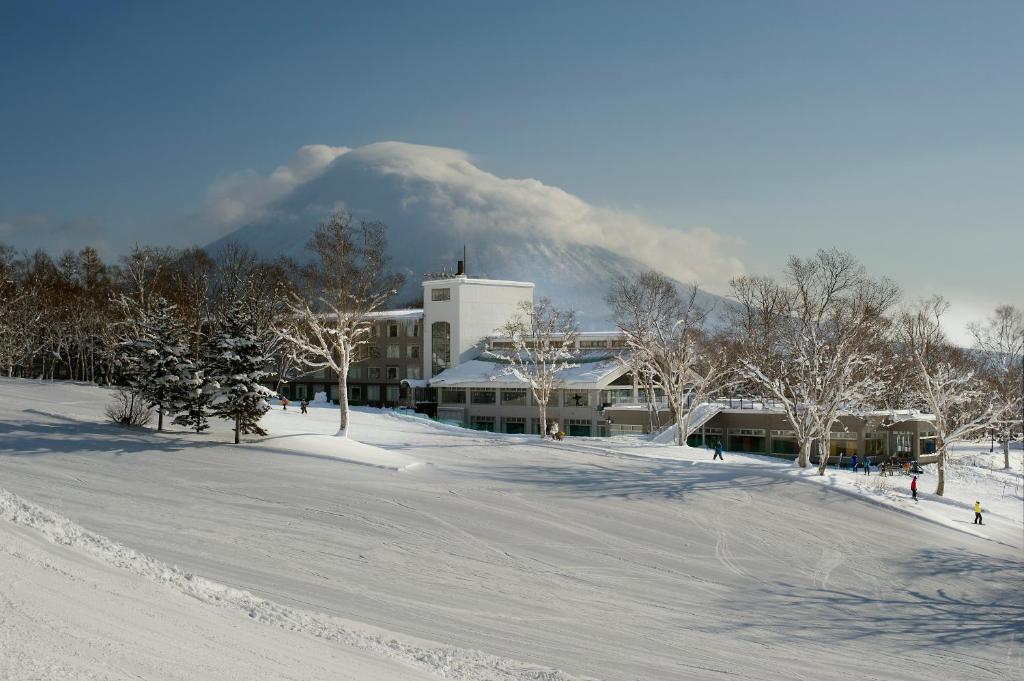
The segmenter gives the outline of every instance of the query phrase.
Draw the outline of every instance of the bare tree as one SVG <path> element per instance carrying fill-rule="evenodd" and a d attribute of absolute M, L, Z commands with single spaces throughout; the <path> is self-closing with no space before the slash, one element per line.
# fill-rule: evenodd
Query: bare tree
<path fill-rule="evenodd" d="M 538 408 L 541 437 L 545 435 L 547 427 L 547 408 L 553 393 L 562 383 L 559 373 L 578 366 L 575 361 L 577 357 L 576 344 L 579 332 L 574 311 L 556 308 L 548 298 L 542 298 L 534 302 L 524 301 L 520 304 L 519 314 L 496 331 L 512 342 L 509 349 L 491 349 L 487 354 L 504 362 L 506 366 L 505 372 L 514 376 L 529 387 Z"/>
<path fill-rule="evenodd" d="M 302 364 L 309 369 L 328 368 L 337 374 L 340 411 L 338 436 L 347 437 L 349 425 L 347 383 L 350 364 L 356 359 L 358 350 L 370 341 L 370 314 L 381 309 L 402 284 L 402 276 L 385 272 L 388 261 L 385 227 L 382 223 L 364 221 L 357 225 L 349 213 L 339 212 L 317 228 L 309 245 L 317 260 L 303 270 L 303 291 L 291 293 L 287 301 L 287 315 L 278 325 L 277 334 L 295 349 Z"/>
<path fill-rule="evenodd" d="M 1011 305 L 1004 305 L 996 308 L 994 314 L 983 323 L 974 323 L 969 326 L 983 368 L 982 377 L 989 386 L 996 399 L 994 427 L 1003 446 L 1005 469 L 1010 469 L 1009 444 L 1015 432 L 1022 430 L 1022 403 L 1024 399 L 1024 365 L 1024 312 Z"/>
<path fill-rule="evenodd" d="M 840 414 L 866 411 L 883 390 L 886 367 L 881 349 L 892 325 L 885 314 L 899 298 L 899 289 L 890 281 L 869 279 L 863 267 L 850 254 L 834 250 L 819 250 L 813 258 L 789 258 L 783 284 L 762 278 L 740 278 L 732 281 L 733 294 L 740 304 L 733 316 L 733 331 L 741 347 L 740 370 L 751 383 L 779 403 L 798 441 L 798 465 L 807 467 L 813 443 L 818 442 L 819 474 L 823 474 L 828 461 L 830 433 Z"/>
<path fill-rule="evenodd" d="M 655 271 L 646 271 L 633 280 L 622 277 L 615 282 L 606 299 L 612 310 L 618 327 L 624 336 L 631 364 L 663 391 L 677 428 L 676 444 L 685 444 L 691 407 L 706 399 L 719 389 L 728 373 L 725 357 L 720 348 L 704 342 L 704 325 L 710 310 L 697 304 L 699 288 L 696 284 L 688 286 L 682 298 L 675 282 Z"/>
<path fill-rule="evenodd" d="M 936 296 L 919 303 L 899 318 L 897 337 L 901 347 L 916 368 L 914 392 L 917 401 L 933 415 L 937 436 L 937 463 L 938 481 L 935 495 L 944 495 L 945 473 L 949 444 L 990 428 L 996 416 L 991 392 L 970 368 L 963 351 L 949 343 L 941 327 L 941 318 L 949 305 L 942 297 Z"/>

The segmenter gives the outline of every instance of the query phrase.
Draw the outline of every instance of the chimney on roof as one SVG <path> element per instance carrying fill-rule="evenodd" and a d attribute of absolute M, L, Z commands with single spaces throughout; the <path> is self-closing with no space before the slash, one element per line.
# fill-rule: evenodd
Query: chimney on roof
<path fill-rule="evenodd" d="M 465 276 L 465 264 L 464 260 L 457 260 L 457 276 Z"/>

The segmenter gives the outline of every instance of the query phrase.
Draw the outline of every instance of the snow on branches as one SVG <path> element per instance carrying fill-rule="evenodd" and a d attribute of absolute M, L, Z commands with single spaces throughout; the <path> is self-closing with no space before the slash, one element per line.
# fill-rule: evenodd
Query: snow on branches
<path fill-rule="evenodd" d="M 510 342 L 510 349 L 489 349 L 485 354 L 500 360 L 504 363 L 503 373 L 514 377 L 528 386 L 537 405 L 542 438 L 548 430 L 547 409 L 552 395 L 561 383 L 558 373 L 578 366 L 576 344 L 579 332 L 574 311 L 556 308 L 548 298 L 542 298 L 534 302 L 524 301 L 520 303 L 519 314 L 498 329 L 497 333 Z"/>
<path fill-rule="evenodd" d="M 384 224 L 364 221 L 357 225 L 350 215 L 340 212 L 317 228 L 308 247 L 317 257 L 317 261 L 306 267 L 302 274 L 302 291 L 293 293 L 287 301 L 287 310 L 278 321 L 277 334 L 288 346 L 298 364 L 309 370 L 328 369 L 336 373 L 338 382 L 339 420 L 338 436 L 347 437 L 349 424 L 347 383 L 350 364 L 359 359 L 359 350 L 369 342 L 372 331 L 371 314 L 384 306 L 401 284 L 402 276 L 385 273 L 388 260 Z"/>
<path fill-rule="evenodd" d="M 692 408 L 709 398 L 726 385 L 730 372 L 722 344 L 709 340 L 704 333 L 704 326 L 710 310 L 697 304 L 699 289 L 697 285 L 688 286 L 684 300 L 675 283 L 657 271 L 642 272 L 636 280 L 621 278 L 616 281 L 606 298 L 613 312 L 618 328 L 623 334 L 628 355 L 627 361 L 638 379 L 662 390 L 677 427 L 676 444 L 685 444 Z"/>
<path fill-rule="evenodd" d="M 886 314 L 899 297 L 899 290 L 890 280 L 872 280 L 849 253 L 822 249 L 811 259 L 789 258 L 782 283 L 763 277 L 740 277 L 731 282 L 733 294 L 739 304 L 732 312 L 732 333 L 739 349 L 739 370 L 750 386 L 779 403 L 795 435 L 799 446 L 798 465 L 807 467 L 813 442 L 818 441 L 819 473 L 824 474 L 829 455 L 830 432 L 842 414 L 867 412 L 883 390 L 888 369 L 884 349 L 891 334 L 891 322 Z"/>

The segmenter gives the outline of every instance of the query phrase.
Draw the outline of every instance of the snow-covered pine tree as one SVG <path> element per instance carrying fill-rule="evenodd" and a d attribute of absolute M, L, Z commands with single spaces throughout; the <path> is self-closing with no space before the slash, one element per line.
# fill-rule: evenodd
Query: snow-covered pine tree
<path fill-rule="evenodd" d="M 184 383 L 185 392 L 182 402 L 181 412 L 173 419 L 173 424 L 187 427 L 197 433 L 201 433 L 209 428 L 208 419 L 212 403 L 218 388 L 218 384 L 210 380 L 207 374 L 208 369 L 204 367 L 196 367 L 191 376 Z"/>
<path fill-rule="evenodd" d="M 266 431 L 259 425 L 260 418 L 271 408 L 267 399 L 273 396 L 273 392 L 261 383 L 269 374 L 268 368 L 270 361 L 260 340 L 253 315 L 246 305 L 237 305 L 221 316 L 219 329 L 211 339 L 209 370 L 209 380 L 217 384 L 216 394 L 212 401 L 212 411 L 216 415 L 234 422 L 234 443 L 239 443 L 241 434 L 266 435 Z"/>
<path fill-rule="evenodd" d="M 178 412 L 183 408 L 187 383 L 193 375 L 195 367 L 187 355 L 186 331 L 181 321 L 177 318 L 175 306 L 162 297 L 157 297 L 150 308 L 141 312 L 130 337 L 124 342 L 123 369 L 131 390 L 142 396 L 150 408 L 156 408 L 158 413 L 158 432 L 163 430 L 164 414 Z"/>

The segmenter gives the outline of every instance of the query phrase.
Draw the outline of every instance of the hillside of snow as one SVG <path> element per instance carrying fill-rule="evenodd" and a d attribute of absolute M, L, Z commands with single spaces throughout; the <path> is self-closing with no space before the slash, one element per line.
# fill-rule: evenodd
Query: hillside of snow
<path fill-rule="evenodd" d="M 877 494 L 844 470 L 815 480 L 774 459 L 726 453 L 726 461 L 713 463 L 705 450 L 655 445 L 632 438 L 570 439 L 560 443 L 466 431 L 387 411 L 355 411 L 351 432 L 358 445 L 335 439 L 337 411 L 327 407 L 271 412 L 265 421 L 271 436 L 232 446 L 224 423 L 205 434 L 121 429 L 101 419 L 108 390 L 82 385 L 0 379 L 0 677 L 62 679 L 294 678 L 603 679 L 1010 679 L 1024 671 L 1021 498 L 1010 482 L 1020 477 L 962 460 L 946 501 L 929 498 L 933 481 L 922 479 L 922 499 L 915 508 L 897 483 Z M 974 527 L 954 487 L 961 482 L 990 509 L 985 527 Z"/>

